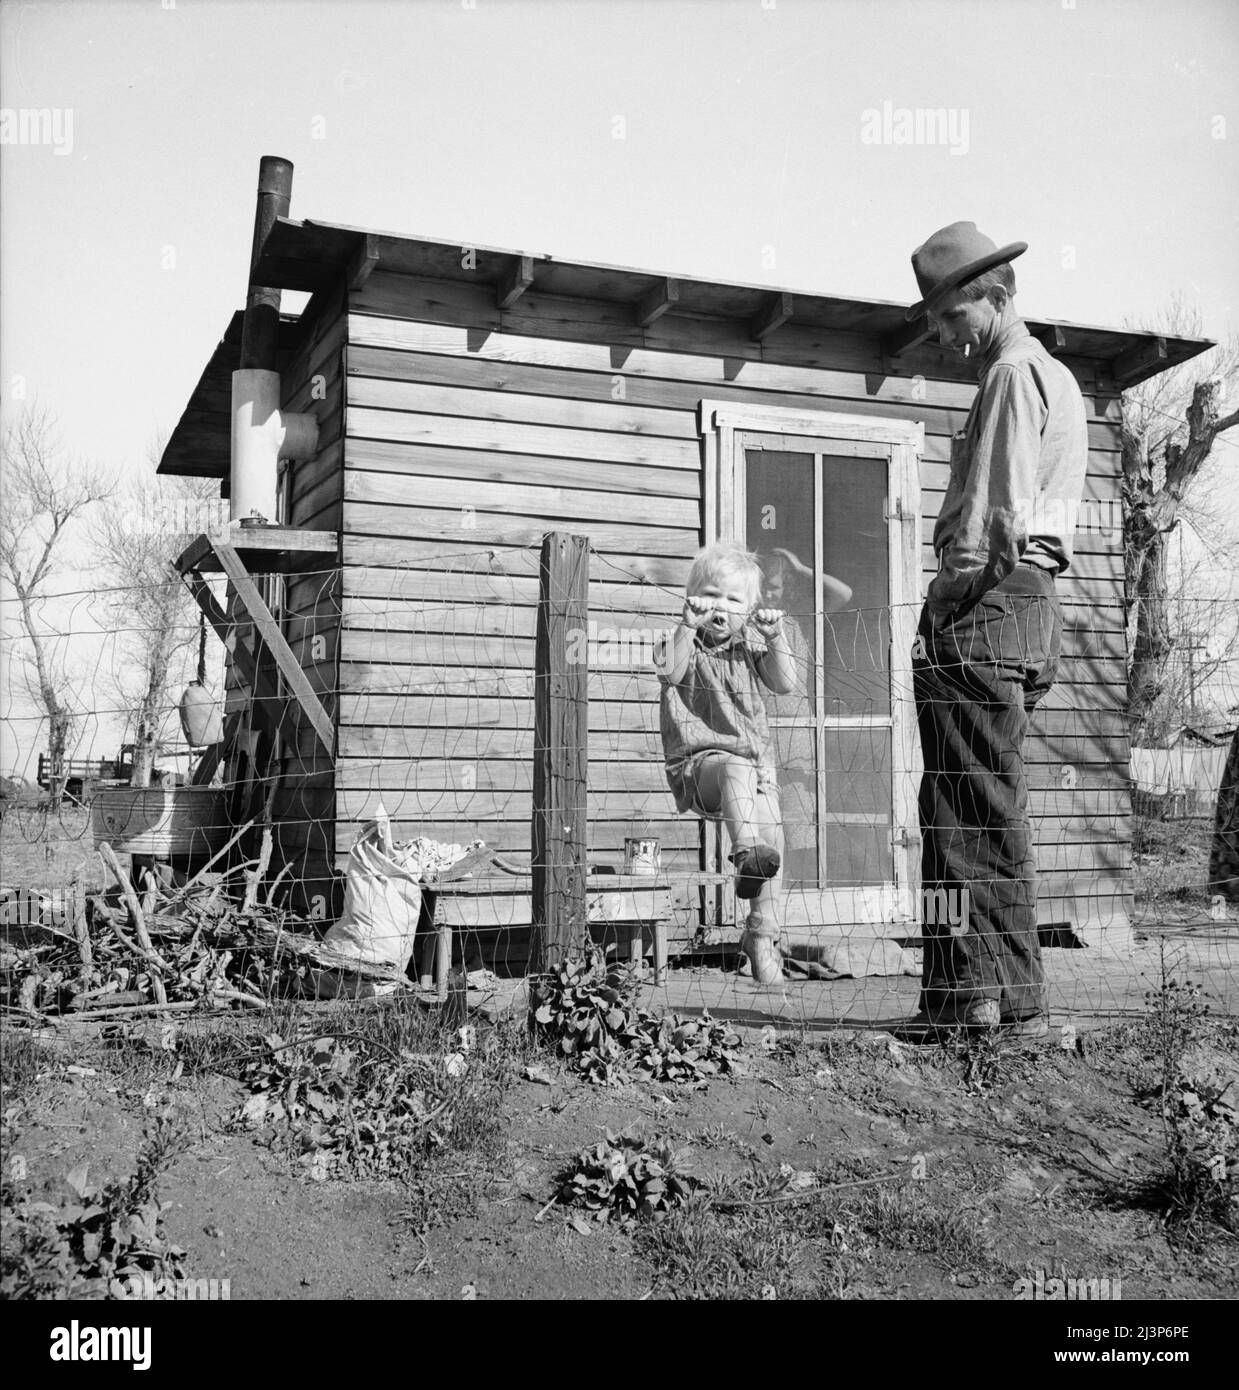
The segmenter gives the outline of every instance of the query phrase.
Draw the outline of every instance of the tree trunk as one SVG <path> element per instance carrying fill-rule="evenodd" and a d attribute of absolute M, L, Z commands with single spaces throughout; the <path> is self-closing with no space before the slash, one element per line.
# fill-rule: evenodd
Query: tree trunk
<path fill-rule="evenodd" d="M 49 711 L 49 797 L 53 804 L 59 804 L 64 798 L 67 779 L 66 756 L 67 743 L 72 721 L 70 713 L 60 705 L 54 692 L 49 689 L 44 690 L 44 699 Z"/>
<path fill-rule="evenodd" d="M 1129 711 L 1133 717 L 1133 739 L 1139 727 L 1146 726 L 1163 689 L 1166 667 L 1173 645 L 1168 620 L 1167 589 L 1167 532 L 1154 531 L 1143 554 L 1135 591 L 1138 604 L 1136 634 L 1132 652 L 1129 682 Z"/>
<path fill-rule="evenodd" d="M 1212 379 L 1196 383 L 1187 413 L 1187 439 L 1164 444 L 1164 477 L 1157 487 L 1146 439 L 1125 429 L 1122 441 L 1123 492 L 1125 520 L 1125 600 L 1129 621 L 1133 604 L 1137 606 L 1137 626 L 1129 673 L 1129 710 L 1132 740 L 1147 734 L 1151 714 L 1164 686 L 1166 667 L 1173 645 L 1167 614 L 1167 537 L 1175 528 L 1180 501 L 1208 458 L 1217 435 L 1239 423 L 1239 409 L 1224 417 L 1219 414 L 1220 382 Z"/>
<path fill-rule="evenodd" d="M 154 741 L 154 734 L 145 720 L 140 720 L 135 736 L 130 786 L 141 788 L 150 787 L 155 754 Z"/>
<path fill-rule="evenodd" d="M 1209 893 L 1216 901 L 1218 897 L 1239 903 L 1239 729 L 1235 730 L 1230 747 L 1219 791 L 1209 874 Z"/>

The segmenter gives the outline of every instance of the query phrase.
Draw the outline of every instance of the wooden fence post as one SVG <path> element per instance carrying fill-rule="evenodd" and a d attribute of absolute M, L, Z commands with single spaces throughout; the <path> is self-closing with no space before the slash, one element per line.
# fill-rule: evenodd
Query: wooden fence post
<path fill-rule="evenodd" d="M 535 732 L 532 827 L 532 915 L 531 968 L 536 974 L 550 969 L 579 947 L 586 930 L 588 715 L 588 665 L 587 654 L 589 537 L 553 531 L 544 536 L 541 553 L 535 660 Z"/>

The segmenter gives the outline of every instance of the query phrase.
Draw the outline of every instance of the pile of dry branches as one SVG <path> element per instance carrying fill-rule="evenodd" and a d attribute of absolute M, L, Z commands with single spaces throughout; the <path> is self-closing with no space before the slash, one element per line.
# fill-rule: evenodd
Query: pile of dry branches
<path fill-rule="evenodd" d="M 98 850 L 117 883 L 112 891 L 89 894 L 65 927 L 41 926 L 39 935 L 52 940 L 16 949 L 7 948 L 0 964 L 0 990 L 9 1012 L 35 1017 L 66 1014 L 89 1019 L 265 1006 L 275 998 L 305 992 L 306 977 L 318 966 L 403 984 L 392 971 L 340 959 L 320 945 L 316 924 L 272 903 L 274 883 L 260 905 L 258 890 L 266 871 L 261 860 L 243 867 L 246 888 L 229 890 L 231 875 L 210 873 L 214 860 L 181 887 L 169 887 L 147 872 L 138 889 L 106 842 Z"/>

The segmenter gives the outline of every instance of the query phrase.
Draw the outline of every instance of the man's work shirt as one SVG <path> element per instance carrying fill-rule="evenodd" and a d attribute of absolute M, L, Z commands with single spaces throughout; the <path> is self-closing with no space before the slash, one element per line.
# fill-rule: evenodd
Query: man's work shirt
<path fill-rule="evenodd" d="M 1070 370 L 1050 356 L 1019 319 L 1002 331 L 989 352 L 980 359 L 979 387 L 964 428 L 952 441 L 950 480 L 932 538 L 940 569 L 929 585 L 927 602 L 936 619 L 971 605 L 1024 560 L 1057 575 L 1068 568 L 1072 557 L 1072 537 L 1084 486 L 1088 447 L 1086 417 L 1081 393 Z"/>

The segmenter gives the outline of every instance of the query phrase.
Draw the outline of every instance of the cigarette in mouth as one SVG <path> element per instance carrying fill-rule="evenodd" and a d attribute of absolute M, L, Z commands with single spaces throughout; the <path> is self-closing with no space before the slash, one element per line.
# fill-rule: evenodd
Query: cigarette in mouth
<path fill-rule="evenodd" d="M 966 360 L 970 355 L 971 344 L 965 344 L 962 350 L 962 354 Z"/>

